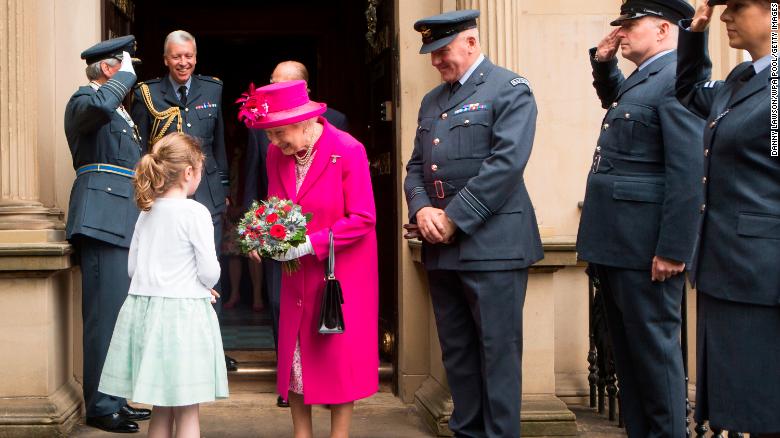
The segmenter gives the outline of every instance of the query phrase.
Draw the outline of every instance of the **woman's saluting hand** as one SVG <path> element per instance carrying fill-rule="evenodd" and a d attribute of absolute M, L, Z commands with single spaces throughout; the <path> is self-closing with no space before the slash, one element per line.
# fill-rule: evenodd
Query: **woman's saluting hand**
<path fill-rule="evenodd" d="M 690 30 L 694 32 L 702 32 L 706 31 L 708 27 L 713 16 L 714 10 L 714 6 L 709 6 L 709 1 L 705 1 L 703 4 L 698 7 L 692 21 Z"/>

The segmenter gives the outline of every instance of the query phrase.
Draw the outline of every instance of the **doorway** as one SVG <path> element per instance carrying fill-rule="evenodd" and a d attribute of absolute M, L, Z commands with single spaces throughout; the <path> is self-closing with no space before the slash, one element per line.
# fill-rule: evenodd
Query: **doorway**
<path fill-rule="evenodd" d="M 396 144 L 393 111 L 395 106 L 397 67 L 392 40 L 394 20 L 394 2 L 390 0 L 268 0 L 260 2 L 248 2 L 244 0 L 192 0 L 185 3 L 156 2 L 149 0 L 103 0 L 104 37 L 133 33 L 138 41 L 137 55 L 144 63 L 136 69 L 140 81 L 165 75 L 167 71 L 162 62 L 163 40 L 170 31 L 182 28 L 193 34 L 197 40 L 198 58 L 196 73 L 220 78 L 223 82 L 223 109 L 228 157 L 231 167 L 231 195 L 240 201 L 244 184 L 242 159 L 247 144 L 246 129 L 237 119 L 237 106 L 232 103 L 253 83 L 258 86 L 267 84 L 272 70 L 278 62 L 291 59 L 305 63 L 310 73 L 309 86 L 312 98 L 344 113 L 349 121 L 350 133 L 365 145 L 369 159 L 377 211 L 380 293 L 380 350 L 385 369 L 397 363 L 397 241 L 398 237 L 396 181 L 399 169 L 394 159 Z M 251 284 L 244 258 L 241 285 L 242 305 L 224 312 L 223 331 L 227 333 L 255 333 L 238 341 L 226 339 L 226 350 L 273 350 L 273 339 L 269 338 L 271 318 L 268 314 L 252 315 Z M 228 266 L 223 265 L 223 296 L 229 292 Z M 393 372 L 393 388 L 396 380 Z"/>

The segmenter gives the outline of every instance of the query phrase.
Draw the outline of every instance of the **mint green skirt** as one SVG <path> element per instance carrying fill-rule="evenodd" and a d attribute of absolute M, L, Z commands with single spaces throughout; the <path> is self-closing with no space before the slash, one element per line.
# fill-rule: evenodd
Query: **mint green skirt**
<path fill-rule="evenodd" d="M 219 325 L 216 314 L 208 298 L 171 298 L 128 295 L 119 313 L 102 373 L 98 390 L 103 393 L 150 405 L 161 406 L 183 406 L 212 401 L 228 397 L 227 373 Z"/>

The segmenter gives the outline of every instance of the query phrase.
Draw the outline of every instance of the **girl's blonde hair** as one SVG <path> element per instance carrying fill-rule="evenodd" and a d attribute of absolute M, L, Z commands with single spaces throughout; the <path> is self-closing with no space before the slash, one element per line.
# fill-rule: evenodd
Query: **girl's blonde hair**
<path fill-rule="evenodd" d="M 182 173 L 189 165 L 196 169 L 204 164 L 205 156 L 201 150 L 198 140 L 190 135 L 176 132 L 164 136 L 154 144 L 151 152 L 143 156 L 136 167 L 133 180 L 135 191 L 135 200 L 140 210 L 149 211 L 156 198 L 166 192 L 179 181 Z"/>

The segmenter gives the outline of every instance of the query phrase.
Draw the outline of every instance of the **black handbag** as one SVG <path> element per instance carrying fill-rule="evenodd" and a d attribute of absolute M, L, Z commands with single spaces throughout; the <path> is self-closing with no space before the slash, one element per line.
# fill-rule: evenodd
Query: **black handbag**
<path fill-rule="evenodd" d="M 329 233 L 329 255 L 325 275 L 325 288 L 322 299 L 320 312 L 319 331 L 320 334 L 339 334 L 344 332 L 345 328 L 344 319 L 342 310 L 343 296 L 340 283 L 335 276 L 335 261 L 332 229 Z"/>

